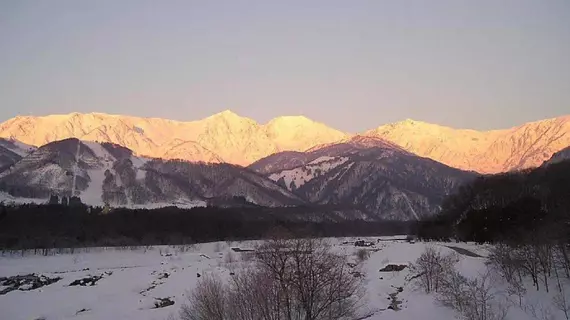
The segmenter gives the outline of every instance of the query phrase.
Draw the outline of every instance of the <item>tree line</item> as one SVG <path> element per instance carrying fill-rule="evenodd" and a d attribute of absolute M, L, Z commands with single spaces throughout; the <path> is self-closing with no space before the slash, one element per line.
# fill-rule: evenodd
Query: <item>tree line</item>
<path fill-rule="evenodd" d="M 409 230 L 411 224 L 403 222 L 381 221 L 370 222 L 364 221 L 311 221 L 312 213 L 322 209 L 307 207 L 271 208 L 259 207 L 237 207 L 233 208 L 201 207 L 186 209 L 171 207 L 150 210 L 146 209 L 114 209 L 110 212 L 98 207 L 55 205 L 41 205 L 28 204 L 16 206 L 0 205 L 0 248 L 7 249 L 56 248 L 67 248 L 93 246 L 120 246 L 182 244 L 213 241 L 256 239 L 262 239 L 268 230 L 274 227 L 281 227 L 293 233 L 302 233 L 317 236 L 368 236 L 402 234 Z"/>

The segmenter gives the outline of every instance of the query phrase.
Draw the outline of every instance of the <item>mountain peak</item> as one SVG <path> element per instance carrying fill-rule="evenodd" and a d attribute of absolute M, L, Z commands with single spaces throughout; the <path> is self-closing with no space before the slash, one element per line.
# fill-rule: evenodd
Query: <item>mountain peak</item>
<path fill-rule="evenodd" d="M 269 121 L 268 125 L 277 125 L 275 124 L 282 125 L 292 126 L 307 125 L 313 124 L 316 122 L 302 115 L 297 115 L 295 116 L 285 116 L 277 117 Z"/>
<path fill-rule="evenodd" d="M 213 115 L 212 117 L 233 118 L 243 118 L 234 112 L 228 109 L 225 110 L 220 112 Z"/>
<path fill-rule="evenodd" d="M 260 125 L 256 121 L 247 117 L 243 117 L 228 109 L 223 111 L 222 111 L 206 118 L 205 120 L 209 120 L 215 123 L 225 123 L 230 125 L 245 124 L 252 126 Z"/>
<path fill-rule="evenodd" d="M 401 126 L 410 126 L 427 125 L 434 125 L 429 123 L 428 123 L 412 119 L 408 118 L 403 120 L 402 120 L 395 123 L 392 125 Z M 435 125 L 438 126 L 440 125 Z"/>

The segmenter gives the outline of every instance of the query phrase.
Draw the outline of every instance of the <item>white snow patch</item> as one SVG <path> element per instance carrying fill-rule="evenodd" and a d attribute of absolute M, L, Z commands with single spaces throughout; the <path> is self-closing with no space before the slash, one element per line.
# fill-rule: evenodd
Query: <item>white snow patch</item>
<path fill-rule="evenodd" d="M 136 180 L 145 180 L 146 176 L 146 170 L 138 168 L 137 170 L 136 168 Z"/>
<path fill-rule="evenodd" d="M 420 220 L 420 218 L 419 216 L 413 208 L 413 207 L 408 197 L 405 193 L 402 193 L 402 195 L 408 205 L 408 206 L 410 210 L 414 216 L 416 220 Z"/>
<path fill-rule="evenodd" d="M 331 170 L 348 161 L 350 159 L 346 157 L 332 157 L 324 156 L 315 160 L 304 166 L 298 167 L 290 170 L 286 170 L 276 173 L 270 175 L 269 178 L 274 181 L 278 181 L 283 178 L 286 186 L 289 190 L 293 190 L 291 183 L 294 182 L 296 189 L 315 178 L 325 174 Z"/>
<path fill-rule="evenodd" d="M 83 203 L 88 205 L 95 206 L 103 206 L 102 194 L 103 182 L 105 178 L 104 174 L 107 168 L 97 169 L 89 170 L 88 173 L 91 180 L 89 183 L 87 188 L 82 192 L 80 196 Z"/>
<path fill-rule="evenodd" d="M 326 156 L 322 156 L 310 162 L 309 164 L 317 164 L 322 162 L 329 161 L 335 159 L 335 157 Z"/>
<path fill-rule="evenodd" d="M 112 162 L 116 159 L 99 143 L 90 141 L 82 141 L 82 143 L 88 146 L 95 154 L 97 158 L 108 163 Z"/>
<path fill-rule="evenodd" d="M 149 158 L 133 156 L 131 158 L 131 162 L 133 163 L 133 167 L 138 168 L 140 168 L 144 166 L 150 160 Z"/>
<path fill-rule="evenodd" d="M 245 197 L 247 202 L 255 204 L 258 204 L 255 199 L 250 196 L 251 195 L 246 195 Z"/>

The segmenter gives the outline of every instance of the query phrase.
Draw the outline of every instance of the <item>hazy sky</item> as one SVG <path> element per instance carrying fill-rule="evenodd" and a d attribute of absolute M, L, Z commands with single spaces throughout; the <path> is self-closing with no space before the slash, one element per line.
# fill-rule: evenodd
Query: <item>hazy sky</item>
<path fill-rule="evenodd" d="M 197 119 L 228 109 L 263 123 L 276 116 L 301 114 L 339 129 L 354 132 L 409 118 L 457 127 L 484 129 L 510 127 L 521 123 L 570 113 L 570 0 L 452 0 L 384 1 L 380 0 L 264 1 L 230 0 L 226 1 L 88 0 L 51 1 L 0 0 L 0 121 L 22 114 L 39 115 L 76 112 L 103 112 L 188 120 Z"/>

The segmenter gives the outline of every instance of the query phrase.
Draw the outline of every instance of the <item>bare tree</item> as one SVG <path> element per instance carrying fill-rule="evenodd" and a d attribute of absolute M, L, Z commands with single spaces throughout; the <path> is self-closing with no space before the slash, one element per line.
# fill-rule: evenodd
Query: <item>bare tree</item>
<path fill-rule="evenodd" d="M 279 286 L 278 299 L 283 306 L 285 320 L 286 319 L 294 319 L 294 307 L 293 305 L 294 301 L 292 284 L 293 280 L 292 270 L 290 266 L 291 260 L 289 253 L 292 245 L 289 240 L 283 237 L 276 236 L 276 237 L 263 243 L 257 247 L 255 256 L 261 268 L 266 271 Z"/>
<path fill-rule="evenodd" d="M 356 294 L 360 284 L 358 279 L 352 276 L 346 262 L 346 258 L 332 253 L 329 246 L 325 241 L 316 239 L 275 239 L 266 242 L 256 250 L 261 266 L 278 282 L 282 292 L 283 304 L 285 308 L 286 319 L 303 319 L 308 320 L 331 319 L 346 319 L 355 313 L 357 304 Z"/>
<path fill-rule="evenodd" d="M 554 319 L 551 308 L 548 307 L 539 302 L 537 303 L 532 303 L 530 302 L 525 304 L 523 311 L 537 320 L 552 320 Z"/>
<path fill-rule="evenodd" d="M 511 282 L 509 282 L 506 292 L 511 296 L 516 296 L 518 299 L 518 303 L 519 307 L 523 307 L 523 298 L 527 292 L 527 290 L 522 279 L 518 278 L 514 278 Z"/>
<path fill-rule="evenodd" d="M 255 268 L 250 269 L 250 270 L 236 274 L 232 279 L 229 297 L 229 312 L 232 316 L 232 319 L 249 320 L 277 320 L 281 319 L 283 307 L 279 298 L 279 288 L 276 283 L 267 273 Z"/>
<path fill-rule="evenodd" d="M 536 253 L 535 256 L 538 261 L 538 264 L 540 268 L 540 272 L 542 275 L 542 279 L 545 286 L 546 292 L 549 292 L 549 282 L 548 280 L 551 275 L 553 255 L 553 246 L 547 242 L 542 243 L 534 245 L 534 249 Z"/>
<path fill-rule="evenodd" d="M 490 273 L 487 272 L 480 277 L 475 279 L 468 279 L 455 270 L 453 270 L 445 274 L 444 278 L 436 296 L 437 300 L 446 306 L 455 310 L 466 320 L 500 320 L 505 319 L 508 309 L 505 304 L 498 300 L 497 294 L 491 286 Z"/>
<path fill-rule="evenodd" d="M 553 297 L 553 304 L 557 309 L 562 311 L 567 319 L 570 319 L 570 302 L 566 296 L 565 292 L 563 290 Z"/>
<path fill-rule="evenodd" d="M 437 300 L 445 306 L 452 308 L 456 310 L 460 313 L 464 312 L 467 307 L 468 303 L 468 298 L 466 293 L 466 289 L 468 281 L 467 278 L 462 275 L 457 271 L 453 270 L 445 276 L 437 296 Z"/>
<path fill-rule="evenodd" d="M 467 320 L 502 320 L 506 318 L 508 309 L 505 304 L 501 304 L 497 299 L 496 294 L 491 285 L 489 273 L 487 273 L 478 278 L 467 281 L 466 301 L 468 302 L 466 307 L 462 313 Z"/>
<path fill-rule="evenodd" d="M 559 240 L 556 246 L 558 250 L 555 250 L 555 256 L 559 262 L 559 263 L 562 267 L 566 275 L 566 277 L 570 278 L 570 259 L 568 254 L 567 245 L 565 241 Z"/>
<path fill-rule="evenodd" d="M 453 270 L 453 266 L 457 260 L 456 256 L 452 254 L 444 255 L 433 247 L 427 247 L 426 249 L 414 263 L 410 266 L 413 273 L 417 274 L 417 281 L 427 294 L 435 290 L 437 292 L 444 280 L 445 274 Z"/>
<path fill-rule="evenodd" d="M 357 310 L 357 291 L 360 287 L 360 281 L 350 273 L 345 257 L 334 254 L 324 241 L 312 239 L 290 239 L 276 238 L 259 245 L 256 250 L 256 259 L 249 271 L 238 273 L 232 277 L 229 284 L 225 285 L 218 279 L 207 277 L 199 283 L 196 289 L 190 296 L 189 305 L 183 306 L 180 316 L 184 320 L 220 320 L 227 319 L 250 320 L 341 320 L 353 318 Z"/>
<path fill-rule="evenodd" d="M 522 267 L 523 261 L 520 254 L 517 254 L 517 251 L 505 244 L 500 243 L 495 245 L 489 254 L 487 264 L 501 279 L 505 279 L 508 283 L 507 292 L 510 295 L 514 295 L 518 297 L 518 303 L 522 308 L 523 298 L 527 291 L 523 281 L 522 275 L 523 271 Z"/>
<path fill-rule="evenodd" d="M 499 243 L 494 246 L 491 250 L 489 255 L 487 259 L 487 264 L 502 277 L 509 283 L 515 280 L 516 276 L 520 276 L 520 267 L 521 263 L 517 256 L 512 248 L 505 244 Z"/>
<path fill-rule="evenodd" d="M 218 277 L 205 276 L 198 283 L 196 288 L 189 296 L 189 303 L 182 306 L 180 313 L 180 318 L 184 320 L 218 320 L 231 319 L 226 316 L 227 304 L 227 288 Z"/>
<path fill-rule="evenodd" d="M 537 250 L 531 245 L 524 245 L 517 250 L 518 259 L 521 261 L 521 267 L 531 278 L 537 290 L 539 290 L 539 279 L 541 268 L 539 260 L 537 257 Z"/>

